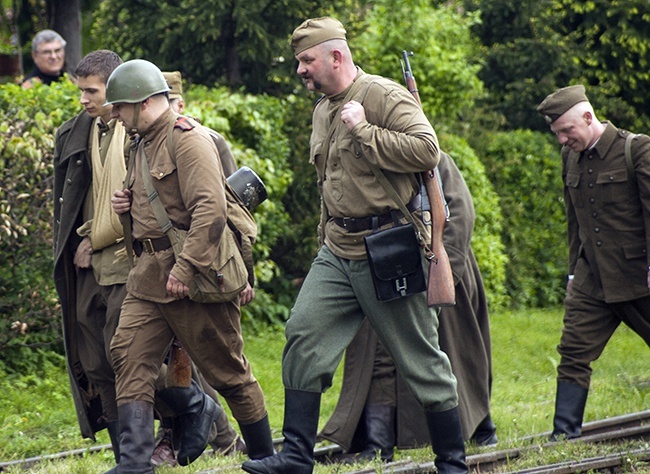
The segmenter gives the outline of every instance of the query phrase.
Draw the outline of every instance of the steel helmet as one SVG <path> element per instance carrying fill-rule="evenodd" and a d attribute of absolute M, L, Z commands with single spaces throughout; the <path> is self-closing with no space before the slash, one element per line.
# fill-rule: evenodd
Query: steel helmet
<path fill-rule="evenodd" d="M 114 70 L 109 77 L 106 86 L 106 105 L 122 102 L 129 103 L 139 103 L 156 94 L 169 91 L 170 89 L 160 69 L 155 65 L 148 61 L 140 59 L 135 59 L 123 63 Z"/>

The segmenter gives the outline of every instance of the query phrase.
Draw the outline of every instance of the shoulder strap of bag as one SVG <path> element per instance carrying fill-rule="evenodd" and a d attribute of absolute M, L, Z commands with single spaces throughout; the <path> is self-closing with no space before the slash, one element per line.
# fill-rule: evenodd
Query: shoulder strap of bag
<path fill-rule="evenodd" d="M 409 221 L 417 229 L 415 221 L 411 213 L 407 208 L 395 189 L 383 172 L 379 167 L 370 162 L 363 152 L 360 150 L 362 156 L 363 156 L 373 173 L 385 190 L 395 202 L 404 215 Z M 378 80 L 375 79 L 368 83 L 365 91 L 359 102 L 363 104 L 371 86 Z"/>
<path fill-rule="evenodd" d="M 147 196 L 148 201 L 151 205 L 161 230 L 167 235 L 171 242 L 173 247 L 176 248 L 175 244 L 176 236 L 175 232 L 171 232 L 173 225 L 159 197 L 158 193 L 153 186 L 147 161 L 143 151 L 142 150 L 141 167 L 143 183 Z"/>
<path fill-rule="evenodd" d="M 637 134 L 628 133 L 626 138 L 625 149 L 625 157 L 627 168 L 632 178 L 636 183 L 636 176 L 634 166 L 632 159 L 632 155 L 631 150 L 632 141 L 637 137 Z"/>
<path fill-rule="evenodd" d="M 132 230 L 131 214 L 127 212 L 119 215 L 122 224 L 124 235 L 125 248 L 129 262 L 130 268 L 134 268 L 134 256 Z M 132 175 L 136 152 L 139 139 L 137 136 L 131 138 L 129 143 L 125 147 L 125 154 L 128 147 L 128 156 L 127 171 L 123 187 L 125 188 L 129 187 L 130 179 Z"/>

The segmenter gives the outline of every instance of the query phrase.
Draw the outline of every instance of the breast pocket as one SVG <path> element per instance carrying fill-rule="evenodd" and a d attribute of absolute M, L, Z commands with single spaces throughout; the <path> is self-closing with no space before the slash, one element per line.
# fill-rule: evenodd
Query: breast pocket
<path fill-rule="evenodd" d="M 176 171 L 176 166 L 167 156 L 161 157 L 157 158 L 155 163 L 150 166 L 150 173 L 152 177 L 156 179 L 161 180 L 170 175 Z"/>
<path fill-rule="evenodd" d="M 606 170 L 599 173 L 597 177 L 596 184 L 602 186 L 602 199 L 605 204 L 618 202 L 623 194 L 624 194 L 628 185 L 628 172 L 626 168 L 617 168 L 619 169 Z"/>
<path fill-rule="evenodd" d="M 573 204 L 575 208 L 580 208 L 584 207 L 584 202 L 583 197 L 580 191 L 580 184 L 581 178 L 580 173 L 574 172 L 567 172 L 565 179 L 565 185 L 568 189 Z"/>

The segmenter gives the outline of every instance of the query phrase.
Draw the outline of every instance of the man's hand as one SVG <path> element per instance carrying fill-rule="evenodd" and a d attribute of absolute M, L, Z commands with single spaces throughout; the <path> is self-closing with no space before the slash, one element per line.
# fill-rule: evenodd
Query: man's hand
<path fill-rule="evenodd" d="M 93 252 L 91 242 L 89 237 L 84 237 L 77 248 L 77 249 L 73 258 L 73 262 L 76 268 L 90 268 L 91 264 L 92 254 Z"/>
<path fill-rule="evenodd" d="M 118 214 L 122 214 L 126 213 L 130 211 L 131 203 L 131 192 L 129 189 L 115 190 L 111 199 L 111 203 L 114 211 Z"/>
<path fill-rule="evenodd" d="M 249 303 L 253 300 L 255 296 L 255 292 L 253 287 L 247 282 L 246 286 L 241 292 L 239 296 L 240 300 L 240 306 L 244 306 Z"/>
<path fill-rule="evenodd" d="M 342 108 L 341 115 L 341 119 L 348 129 L 351 130 L 359 123 L 366 120 L 365 111 L 361 103 L 353 100 L 345 104 Z"/>
<path fill-rule="evenodd" d="M 177 299 L 181 299 L 189 294 L 189 287 L 185 285 L 179 280 L 170 273 L 166 286 L 166 290 L 169 295 Z"/>

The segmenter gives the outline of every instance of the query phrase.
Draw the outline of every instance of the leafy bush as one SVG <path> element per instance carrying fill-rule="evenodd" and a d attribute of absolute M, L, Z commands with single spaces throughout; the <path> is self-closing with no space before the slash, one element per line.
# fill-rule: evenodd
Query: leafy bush
<path fill-rule="evenodd" d="M 42 351 L 34 349 L 50 346 L 61 349 L 59 316 L 52 275 L 51 251 L 52 245 L 52 164 L 55 129 L 65 120 L 78 112 L 77 87 L 66 79 L 49 87 L 40 85 L 26 91 L 14 84 L 0 85 L 0 134 L 3 138 L 0 142 L 0 355 L 0 369 L 13 370 L 31 369 L 42 361 Z"/>
<path fill-rule="evenodd" d="M 564 211 L 561 175 L 561 162 L 558 147 L 551 144 L 548 135 L 539 132 L 519 131 L 495 133 L 486 137 L 484 163 L 490 180 L 499 196 L 504 220 L 502 239 L 508 256 L 507 275 L 507 293 L 516 307 L 544 307 L 561 303 L 565 294 L 565 277 L 567 266 L 566 220 Z"/>

